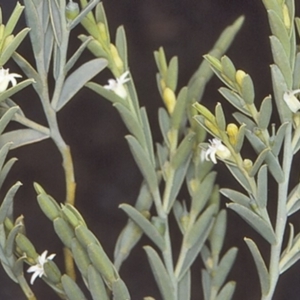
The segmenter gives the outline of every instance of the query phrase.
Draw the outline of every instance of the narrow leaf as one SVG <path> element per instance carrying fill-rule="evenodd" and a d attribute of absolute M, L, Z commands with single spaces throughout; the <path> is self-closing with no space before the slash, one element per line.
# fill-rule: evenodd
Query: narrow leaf
<path fill-rule="evenodd" d="M 53 103 L 55 109 L 58 111 L 71 100 L 71 99 L 85 84 L 101 71 L 107 66 L 107 61 L 101 58 L 97 58 L 90 61 L 84 64 L 74 71 L 66 80 L 64 85 L 60 96 L 57 103 Z"/>
<path fill-rule="evenodd" d="M 121 204 L 119 207 L 136 223 L 151 240 L 158 246 L 161 251 L 163 251 L 165 247 L 165 243 L 161 235 L 148 219 L 147 219 L 137 210 L 131 206 L 127 204 Z"/>
<path fill-rule="evenodd" d="M 249 209 L 245 207 L 235 203 L 229 203 L 231 204 L 227 204 L 228 208 L 229 208 L 233 210 L 237 213 L 255 230 L 271 244 L 277 243 L 276 242 L 276 236 L 273 229 L 271 224 L 267 223 L 266 221 L 256 214 Z"/>
<path fill-rule="evenodd" d="M 244 238 L 245 241 L 253 257 L 259 277 L 261 288 L 262 294 L 265 295 L 267 294 L 270 288 L 270 277 L 267 268 L 259 250 L 257 246 L 254 241 L 248 238 Z"/>
<path fill-rule="evenodd" d="M 152 271 L 157 284 L 163 299 L 164 300 L 168 300 L 175 299 L 175 297 L 174 290 L 172 285 L 171 280 L 159 256 L 155 250 L 151 247 L 149 246 L 145 246 L 144 249 L 146 252 L 150 265 Z"/>
<path fill-rule="evenodd" d="M 12 142 L 13 144 L 10 149 L 14 149 L 24 145 L 30 144 L 49 138 L 49 135 L 36 131 L 32 129 L 18 129 L 20 130 L 16 130 L 5 133 L 4 134 L 0 136 L 0 147 L 9 142 Z"/>

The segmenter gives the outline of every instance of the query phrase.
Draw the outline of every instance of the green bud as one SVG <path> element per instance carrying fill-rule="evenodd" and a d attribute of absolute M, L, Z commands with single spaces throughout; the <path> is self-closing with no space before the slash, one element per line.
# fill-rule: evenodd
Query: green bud
<path fill-rule="evenodd" d="M 61 282 L 61 273 L 59 269 L 55 263 L 53 261 L 49 260 L 44 264 L 44 268 L 47 279 L 49 279 L 50 282 L 54 284 L 57 284 Z"/>
<path fill-rule="evenodd" d="M 80 11 L 78 3 L 74 2 L 71 0 L 70 0 L 68 4 L 66 6 L 65 15 L 66 13 L 66 18 L 69 20 L 74 20 L 78 15 Z"/>
<path fill-rule="evenodd" d="M 27 258 L 35 259 L 39 256 L 36 251 L 35 248 L 28 238 L 24 235 L 20 233 L 16 236 L 16 237 L 15 241 L 20 250 L 21 250 L 22 254 L 26 254 Z"/>

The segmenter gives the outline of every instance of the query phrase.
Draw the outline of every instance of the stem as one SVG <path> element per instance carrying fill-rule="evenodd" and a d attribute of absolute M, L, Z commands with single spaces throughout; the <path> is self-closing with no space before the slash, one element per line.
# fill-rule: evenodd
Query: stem
<path fill-rule="evenodd" d="M 27 299 L 30 300 L 37 300 L 37 299 L 29 286 L 23 275 L 21 275 L 17 277 L 18 281 L 18 282 Z"/>
<path fill-rule="evenodd" d="M 168 221 L 168 217 L 166 214 L 165 221 L 165 234 L 164 232 L 165 245 L 166 245 L 165 249 L 162 253 L 165 265 L 168 273 L 172 282 L 173 287 L 174 291 L 174 300 L 177 300 L 178 294 L 178 284 L 177 279 L 174 273 L 173 259 L 172 250 L 169 227 Z"/>
<path fill-rule="evenodd" d="M 286 134 L 284 142 L 283 165 L 283 170 L 285 177 L 283 182 L 279 183 L 278 192 L 278 198 L 277 211 L 275 231 L 277 242 L 271 246 L 271 252 L 269 269 L 270 281 L 270 288 L 267 295 L 262 295 L 262 300 L 271 300 L 273 295 L 280 275 L 279 264 L 282 246 L 284 233 L 286 225 L 287 219 L 286 205 L 288 189 L 290 170 L 293 156 L 292 152 L 291 141 L 291 124 L 289 124 L 286 130 Z"/>

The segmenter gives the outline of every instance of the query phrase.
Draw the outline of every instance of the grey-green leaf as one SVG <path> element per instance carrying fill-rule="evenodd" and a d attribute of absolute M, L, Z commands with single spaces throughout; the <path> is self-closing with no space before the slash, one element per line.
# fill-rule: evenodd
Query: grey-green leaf
<path fill-rule="evenodd" d="M 71 99 L 84 85 L 107 66 L 107 60 L 100 58 L 96 58 L 82 65 L 71 74 L 69 76 L 66 80 L 59 98 L 56 104 L 53 104 L 55 109 L 58 111 L 71 100 Z"/>
<path fill-rule="evenodd" d="M 24 145 L 30 144 L 49 138 L 49 135 L 36 131 L 32 129 L 20 129 L 12 131 L 2 134 L 0 137 L 0 147 L 9 142 L 13 143 L 10 149 L 14 149 Z"/>
<path fill-rule="evenodd" d="M 162 236 L 161 235 L 148 219 L 147 219 L 138 211 L 133 207 L 127 204 L 121 204 L 119 207 L 136 223 L 151 240 L 158 246 L 161 251 L 163 251 L 165 247 L 165 243 Z"/>
<path fill-rule="evenodd" d="M 152 271 L 155 279 L 158 286 L 163 299 L 164 300 L 168 300 L 175 299 L 175 292 L 172 285 L 171 280 L 159 256 L 155 250 L 151 247 L 149 246 L 145 246 L 144 249 L 146 252 L 150 265 Z"/>
<path fill-rule="evenodd" d="M 150 161 L 148 156 L 135 137 L 128 135 L 126 138 L 129 144 L 131 151 L 136 162 L 140 170 L 148 184 L 149 188 L 151 192 L 155 192 L 158 188 L 158 182 L 156 174 L 154 167 Z"/>
<path fill-rule="evenodd" d="M 237 213 L 255 230 L 271 244 L 277 243 L 276 242 L 276 236 L 273 229 L 271 224 L 266 222 L 266 221 L 249 209 L 239 204 L 235 203 L 231 203 L 226 205 Z"/>
<path fill-rule="evenodd" d="M 254 241 L 248 238 L 244 238 L 245 241 L 253 257 L 259 277 L 261 288 L 262 294 L 265 295 L 267 294 L 270 288 L 270 277 L 267 268 L 258 248 Z"/>

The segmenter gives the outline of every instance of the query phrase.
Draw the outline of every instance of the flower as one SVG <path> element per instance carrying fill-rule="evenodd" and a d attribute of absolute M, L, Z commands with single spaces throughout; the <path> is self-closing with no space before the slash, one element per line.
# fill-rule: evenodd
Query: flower
<path fill-rule="evenodd" d="M 14 78 L 21 78 L 22 76 L 18 74 L 14 73 L 9 74 L 9 69 L 0 68 L 0 92 L 4 92 L 7 88 L 9 84 L 10 81 L 14 87 L 17 83 L 16 79 Z"/>
<path fill-rule="evenodd" d="M 51 260 L 55 257 L 56 254 L 52 254 L 47 257 L 47 255 L 48 251 L 46 249 L 37 259 L 38 263 L 37 264 L 30 267 L 29 268 L 27 271 L 29 273 L 33 273 L 30 282 L 30 284 L 33 284 L 36 278 L 39 277 L 41 278 L 45 273 L 44 268 L 44 264 Z"/>
<path fill-rule="evenodd" d="M 294 113 L 296 113 L 299 109 L 300 111 L 300 102 L 295 95 L 299 93 L 300 93 L 300 89 L 296 89 L 298 90 L 290 91 L 286 91 L 283 96 L 283 98 L 290 110 Z"/>
<path fill-rule="evenodd" d="M 131 79 L 129 77 L 128 79 L 129 73 L 129 71 L 127 71 L 120 76 L 120 77 L 115 80 L 116 79 L 109 79 L 108 81 L 108 85 L 105 85 L 104 88 L 108 90 L 110 90 L 114 92 L 120 97 L 124 99 L 126 98 L 127 94 L 126 90 L 123 85 Z"/>
<path fill-rule="evenodd" d="M 215 164 L 217 163 L 216 158 L 216 154 L 219 158 L 224 159 L 226 159 L 230 157 L 231 155 L 230 151 L 226 146 L 222 144 L 221 140 L 215 138 L 211 140 L 209 140 L 210 144 L 207 149 L 208 150 L 203 151 L 201 155 L 201 159 L 204 160 L 204 157 L 207 161 L 210 160 Z"/>

